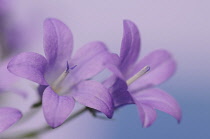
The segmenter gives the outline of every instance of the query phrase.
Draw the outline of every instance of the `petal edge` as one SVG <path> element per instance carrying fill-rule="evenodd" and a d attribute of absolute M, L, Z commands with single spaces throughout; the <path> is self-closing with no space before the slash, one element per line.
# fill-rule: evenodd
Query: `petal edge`
<path fill-rule="evenodd" d="M 44 77 L 45 72 L 47 63 L 46 59 L 41 55 L 33 52 L 24 52 L 26 53 L 22 53 L 14 57 L 9 63 L 7 67 L 7 68 L 9 71 L 17 76 L 28 79 L 29 80 L 33 81 L 42 85 L 47 85 L 47 83 Z"/>

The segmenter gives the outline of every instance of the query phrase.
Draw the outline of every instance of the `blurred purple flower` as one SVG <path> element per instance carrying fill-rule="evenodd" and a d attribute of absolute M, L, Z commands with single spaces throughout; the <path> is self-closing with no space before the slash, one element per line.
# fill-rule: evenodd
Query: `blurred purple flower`
<path fill-rule="evenodd" d="M 102 84 L 92 80 L 88 80 L 107 67 L 112 71 L 117 72 L 117 69 L 114 65 L 113 54 L 109 53 L 106 47 L 103 43 L 99 42 L 94 42 L 87 44 L 83 47 L 78 50 L 75 55 L 71 59 L 71 55 L 73 47 L 73 39 L 72 34 L 68 27 L 60 21 L 56 19 L 47 19 L 44 23 L 44 49 L 46 58 L 39 54 L 31 52 L 22 53 L 12 59 L 8 65 L 8 70 L 12 73 L 18 76 L 28 79 L 46 87 L 43 93 L 42 99 L 43 109 L 44 115 L 47 122 L 50 126 L 54 128 L 59 126 L 67 119 L 71 112 L 75 104 L 75 100 L 84 105 L 92 108 L 104 113 L 107 117 L 111 118 L 113 111 L 113 103 L 110 95 L 107 90 Z"/>
<path fill-rule="evenodd" d="M 31 28 L 29 32 L 29 30 L 27 26 L 14 20 L 13 18 L 12 7 L 12 2 L 10 1 L 4 0 L 0 0 L 0 54 L 1 58 L 7 58 L 22 51 L 26 46 L 27 43 L 32 40 L 32 36 L 28 34 L 31 33 L 29 34 L 34 34 L 31 32 L 33 32 Z"/>
<path fill-rule="evenodd" d="M 3 16 L 4 18 L 5 13 L 8 13 L 8 8 L 9 10 L 8 5 L 8 1 L 6 0 L 0 0 L 0 18 L 1 20 Z"/>
<path fill-rule="evenodd" d="M 0 93 L 4 93 L 8 92 L 10 93 L 14 93 L 23 97 L 24 98 L 28 97 L 27 96 L 27 93 L 24 91 L 20 89 L 16 85 L 16 83 L 20 81 L 20 77 L 18 77 L 10 73 L 7 68 L 8 63 L 10 59 L 8 59 L 3 61 L 2 61 L 0 65 L 0 76 L 2 79 L 0 81 Z"/>
<path fill-rule="evenodd" d="M 21 112 L 18 110 L 14 108 L 2 107 L 0 109 L 0 132 L 2 132 L 9 128 L 11 126 L 19 120 L 22 116 Z"/>
<path fill-rule="evenodd" d="M 15 44 L 13 45 L 19 45 L 16 42 L 12 41 L 12 40 L 11 37 L 7 36 L 10 31 L 11 34 L 11 29 L 8 28 L 8 23 L 7 21 L 9 16 L 9 5 L 8 1 L 4 0 L 0 0 L 0 44 L 1 56 L 4 55 L 4 56 L 8 54 L 6 50 L 5 52 L 6 47 L 5 49 L 6 44 L 8 44 L 11 46 L 9 43 L 9 41 L 11 41 Z M 18 78 L 13 75 L 7 70 L 7 66 L 8 60 L 3 60 L 5 61 L 1 61 L 0 70 L 0 78 L 1 76 L 0 85 L 0 93 L 7 92 L 13 92 L 21 95 L 25 97 L 26 97 L 26 94 L 13 86 L 14 84 L 18 79 Z M 22 113 L 18 110 L 14 108 L 5 107 L 1 107 L 0 110 L 0 132 L 3 132 L 22 118 Z M 15 35 L 16 37 L 17 38 L 18 35 Z M 10 36 L 14 36 L 14 35 L 10 35 Z"/>
<path fill-rule="evenodd" d="M 136 104 L 139 112 L 141 121 L 142 121 L 143 127 L 148 127 L 154 122 L 156 118 L 156 114 L 155 109 L 165 112 L 171 115 L 175 118 L 180 122 L 181 118 L 181 110 L 178 104 L 174 98 L 162 90 L 154 87 L 162 83 L 171 77 L 174 73 L 176 68 L 176 64 L 170 53 L 165 50 L 156 50 L 151 53 L 138 62 L 136 62 L 139 55 L 140 49 L 140 37 L 138 29 L 134 23 L 125 19 L 124 24 L 124 32 L 120 54 L 120 61 L 119 68 L 123 74 L 126 80 L 117 79 L 111 89 L 111 94 L 114 100 L 115 109 L 116 108 L 126 104 Z M 105 84 L 109 83 L 113 80 L 114 76 L 106 80 Z M 145 74 L 151 67 L 149 73 Z M 133 79 L 135 75 L 138 79 Z M 141 76 L 139 79 L 137 76 Z"/>

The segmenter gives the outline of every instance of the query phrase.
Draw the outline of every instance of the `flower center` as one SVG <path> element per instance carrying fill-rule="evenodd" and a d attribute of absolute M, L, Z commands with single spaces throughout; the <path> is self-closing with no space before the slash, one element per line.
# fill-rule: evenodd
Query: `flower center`
<path fill-rule="evenodd" d="M 150 70 L 150 67 L 148 66 L 146 66 L 143 68 L 137 73 L 129 79 L 126 81 L 126 82 L 128 86 L 138 79 L 139 78 L 143 76 L 145 74 Z"/>
<path fill-rule="evenodd" d="M 52 83 L 52 88 L 55 92 L 59 92 L 60 88 L 61 90 L 61 85 L 66 78 L 67 76 L 70 72 L 70 70 L 72 70 L 78 65 L 74 65 L 74 66 L 70 68 L 67 60 L 66 70 Z"/>

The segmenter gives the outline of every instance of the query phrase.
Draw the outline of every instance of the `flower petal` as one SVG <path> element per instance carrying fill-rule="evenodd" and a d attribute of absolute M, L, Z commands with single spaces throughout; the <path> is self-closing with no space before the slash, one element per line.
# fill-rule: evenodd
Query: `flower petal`
<path fill-rule="evenodd" d="M 118 80 L 124 80 L 125 77 L 124 76 L 121 71 L 120 72 L 118 65 L 119 67 L 120 61 L 120 59 L 118 55 L 116 54 L 112 54 L 113 56 L 112 55 L 113 63 L 115 64 L 108 64 L 105 66 L 113 72 L 113 74 L 102 82 L 103 85 L 107 88 L 113 88 L 113 86 L 116 82 Z M 126 88 L 127 90 L 127 86 L 126 84 Z M 114 92 L 112 91 L 110 90 L 110 92 Z"/>
<path fill-rule="evenodd" d="M 140 119 L 142 123 L 143 127 L 146 127 L 144 128 L 151 126 L 154 122 L 156 119 L 157 115 L 155 110 L 151 107 L 143 104 L 138 101 L 136 101 L 136 103 L 140 117 Z"/>
<path fill-rule="evenodd" d="M 110 93 L 111 91 L 112 99 L 113 99 L 115 108 L 128 104 L 132 104 L 134 103 L 132 98 L 130 94 L 127 90 L 128 87 L 127 86 L 126 82 L 122 81 L 124 80 L 118 79 L 117 79 L 112 88 L 109 89 Z"/>
<path fill-rule="evenodd" d="M 135 65 L 133 69 L 131 67 L 131 73 L 128 77 L 127 75 L 127 79 L 131 77 L 140 70 L 147 65 L 150 66 L 150 70 L 148 73 L 141 77 L 132 84 L 129 86 L 131 90 L 140 90 L 145 88 L 150 87 L 161 84 L 162 83 L 168 79 L 175 73 L 176 67 L 176 63 L 169 52 L 165 50 L 158 50 L 154 51 L 145 57 L 136 65 Z"/>
<path fill-rule="evenodd" d="M 43 106 L 43 110 L 45 118 L 48 124 L 53 128 L 55 128 L 61 125 L 68 117 L 72 111 L 73 107 L 74 109 L 75 102 L 73 98 L 72 97 L 62 96 L 57 95 L 51 88 L 52 87 L 47 87 L 44 92 L 43 95 L 42 102 Z"/>
<path fill-rule="evenodd" d="M 95 81 L 91 80 L 87 81 L 84 81 L 78 84 L 78 86 L 74 88 L 73 95 L 74 99 L 80 103 L 86 106 L 97 110 L 104 113 L 108 118 L 111 118 L 113 114 L 113 103 L 111 97 L 111 96 L 106 88 L 101 84 Z"/>
<path fill-rule="evenodd" d="M 44 77 L 44 75 L 47 63 L 46 59 L 43 56 L 36 53 L 30 52 L 25 52 L 27 53 L 22 53 L 16 56 L 9 62 L 8 67 L 7 67 L 10 72 L 20 77 L 22 77 L 40 84 L 43 85 L 47 85 L 47 83 Z"/>
<path fill-rule="evenodd" d="M 120 62 L 120 59 L 118 55 L 116 54 L 107 54 L 107 59 L 105 63 L 104 61 L 104 66 L 112 72 L 114 76 L 120 78 L 120 79 L 124 79 L 124 76 L 120 70 L 118 66 L 119 66 Z"/>
<path fill-rule="evenodd" d="M 21 112 L 19 110 L 12 108 L 11 108 L 4 107 L 0 108 L 0 132 L 2 132 L 7 129 L 18 121 L 22 116 Z"/>
<path fill-rule="evenodd" d="M 63 65 L 66 66 L 66 62 L 70 60 L 71 55 L 73 47 L 73 38 L 72 34 L 70 30 L 65 24 L 60 21 L 56 19 L 48 18 L 50 19 L 46 19 L 44 23 L 44 49 L 46 57 L 48 61 L 49 65 L 59 67 L 59 65 Z"/>
<path fill-rule="evenodd" d="M 121 61 L 120 69 L 122 69 L 122 72 L 126 72 L 130 65 L 131 65 L 136 62 L 137 59 L 140 51 L 140 35 L 137 26 L 132 22 L 128 20 L 124 20 L 123 24 L 124 26 L 124 30 L 123 39 L 122 39 L 120 55 Z"/>
<path fill-rule="evenodd" d="M 176 100 L 171 96 L 162 90 L 155 88 L 151 88 L 153 89 L 146 89 L 140 92 L 133 94 L 133 96 L 136 100 L 140 101 L 140 103 L 148 106 L 152 108 L 157 109 L 166 113 L 170 114 L 172 116 L 179 122 L 181 121 L 181 117 L 182 113 L 181 114 L 181 109 L 178 104 Z"/>
<path fill-rule="evenodd" d="M 19 77 L 16 76 L 11 73 L 7 70 L 7 66 L 9 61 L 8 62 L 7 60 L 3 62 L 0 67 L 0 78 L 1 76 L 0 85 L 0 90 L 8 90 L 8 88 L 9 88 L 17 82 Z"/>
<path fill-rule="evenodd" d="M 109 53 L 105 45 L 101 42 L 92 42 L 87 44 L 86 45 L 79 49 L 71 61 L 71 65 L 77 65 L 77 66 L 73 71 L 72 69 L 72 73 L 70 77 L 76 83 L 81 80 L 88 79 L 94 76 L 107 67 L 109 68 L 116 73 L 117 73 L 116 71 L 117 69 L 112 66 L 110 66 L 107 62 L 114 65 L 116 61 L 115 60 L 117 59 L 113 58 L 113 54 Z M 118 72 L 118 74 L 122 74 L 120 73 Z M 118 75 L 121 76 L 123 75 Z"/>

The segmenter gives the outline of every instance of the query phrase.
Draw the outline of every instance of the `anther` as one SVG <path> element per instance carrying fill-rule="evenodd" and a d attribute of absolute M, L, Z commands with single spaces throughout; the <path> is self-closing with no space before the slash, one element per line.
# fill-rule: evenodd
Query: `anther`
<path fill-rule="evenodd" d="M 67 60 L 67 63 L 66 68 L 67 66 L 66 71 L 67 72 L 69 72 L 69 64 Z"/>

